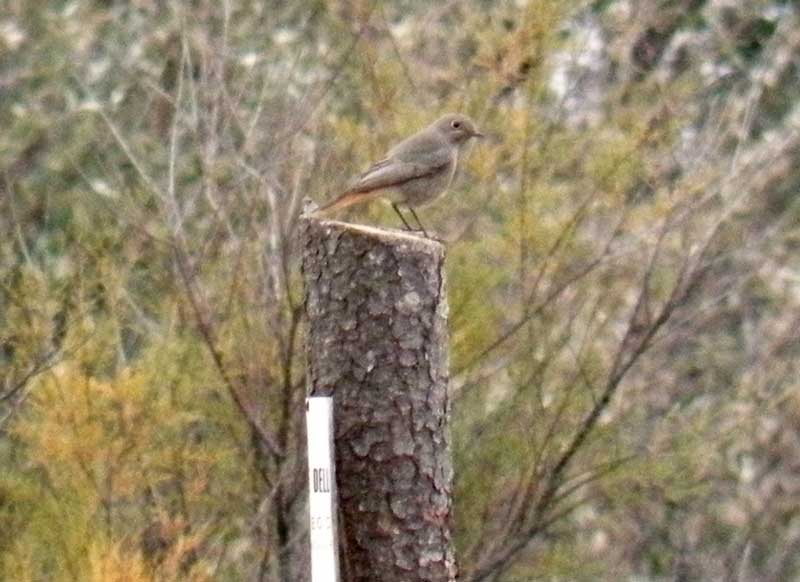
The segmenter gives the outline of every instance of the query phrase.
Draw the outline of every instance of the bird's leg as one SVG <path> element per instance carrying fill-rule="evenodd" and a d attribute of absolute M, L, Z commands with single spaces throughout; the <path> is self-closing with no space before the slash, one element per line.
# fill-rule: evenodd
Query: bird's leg
<path fill-rule="evenodd" d="M 406 229 L 406 230 L 411 231 L 413 230 L 408 223 L 396 204 L 397 203 L 392 203 L 391 205 L 394 210 L 400 218 L 404 225 Z"/>
<path fill-rule="evenodd" d="M 426 238 L 430 238 L 424 227 L 413 208 L 409 206 L 409 210 L 410 210 L 414 218 L 417 222 L 421 230 Z"/>

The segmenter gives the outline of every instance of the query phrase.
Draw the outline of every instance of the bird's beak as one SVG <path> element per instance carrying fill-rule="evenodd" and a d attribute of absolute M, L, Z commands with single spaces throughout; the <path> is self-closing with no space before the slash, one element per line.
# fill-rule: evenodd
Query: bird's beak
<path fill-rule="evenodd" d="M 485 135 L 485 134 L 477 130 L 476 130 L 472 132 L 472 137 L 483 138 L 487 137 Z"/>

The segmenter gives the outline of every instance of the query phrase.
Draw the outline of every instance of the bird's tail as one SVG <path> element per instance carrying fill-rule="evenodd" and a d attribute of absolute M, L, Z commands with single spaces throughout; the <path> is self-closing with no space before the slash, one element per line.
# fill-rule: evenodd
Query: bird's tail
<path fill-rule="evenodd" d="M 374 191 L 368 192 L 360 192 L 348 190 L 332 200 L 328 202 L 315 211 L 315 214 L 328 214 L 348 207 L 353 205 L 368 201 L 375 197 L 378 193 Z"/>

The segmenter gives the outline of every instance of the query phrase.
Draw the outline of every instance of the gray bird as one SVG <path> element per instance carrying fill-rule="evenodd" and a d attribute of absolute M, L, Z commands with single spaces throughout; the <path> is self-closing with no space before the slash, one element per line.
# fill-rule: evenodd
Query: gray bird
<path fill-rule="evenodd" d="M 320 208 L 317 212 L 324 213 L 335 211 L 381 196 L 387 197 L 406 228 L 412 230 L 399 208 L 403 206 L 409 209 L 425 235 L 427 234 L 414 209 L 434 200 L 448 189 L 456 173 L 461 146 L 474 137 L 483 137 L 472 120 L 464 114 L 448 114 L 390 149 L 386 157 L 374 164 L 362 174 L 340 195 Z"/>

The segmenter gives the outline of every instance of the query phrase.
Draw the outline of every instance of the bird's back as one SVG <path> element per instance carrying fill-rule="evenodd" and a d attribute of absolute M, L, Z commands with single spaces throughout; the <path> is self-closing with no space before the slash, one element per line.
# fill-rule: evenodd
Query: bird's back
<path fill-rule="evenodd" d="M 388 151 L 387 158 L 413 163 L 421 163 L 436 167 L 447 163 L 452 156 L 452 148 L 445 138 L 438 132 L 430 127 L 400 142 Z"/>

